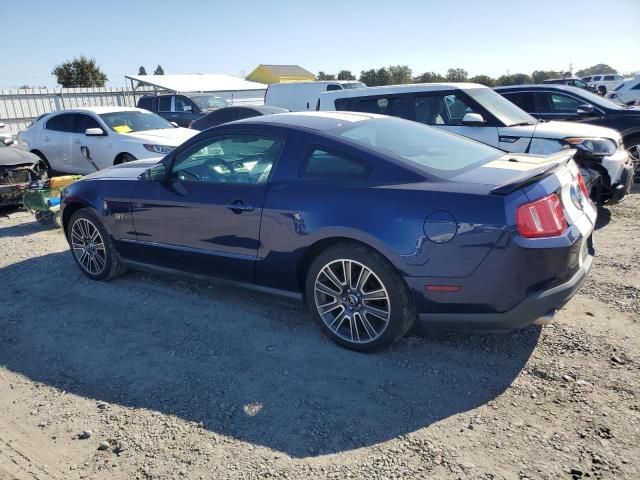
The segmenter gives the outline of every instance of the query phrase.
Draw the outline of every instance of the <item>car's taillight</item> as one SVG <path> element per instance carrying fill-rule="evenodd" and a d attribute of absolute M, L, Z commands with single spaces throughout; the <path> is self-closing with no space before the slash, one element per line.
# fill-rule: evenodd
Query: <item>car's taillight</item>
<path fill-rule="evenodd" d="M 583 194 L 586 198 L 589 198 L 590 196 L 583 178 L 581 174 L 579 173 L 578 172 L 577 179 L 579 187 Z"/>
<path fill-rule="evenodd" d="M 554 193 L 538 200 L 524 204 L 518 207 L 516 214 L 516 221 L 518 230 L 521 236 L 527 238 L 551 237 L 560 235 L 564 230 L 567 225 L 559 197 Z"/>

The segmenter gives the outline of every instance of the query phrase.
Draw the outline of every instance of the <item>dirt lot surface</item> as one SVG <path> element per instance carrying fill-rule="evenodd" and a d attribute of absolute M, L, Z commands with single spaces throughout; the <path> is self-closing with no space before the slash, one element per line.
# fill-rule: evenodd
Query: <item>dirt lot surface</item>
<path fill-rule="evenodd" d="M 597 257 L 588 282 L 550 327 L 533 327 L 505 335 L 422 331 L 382 353 L 363 355 L 344 350 L 327 341 L 300 305 L 227 286 L 200 284 L 135 272 L 108 284 L 87 281 L 73 263 L 61 231 L 38 226 L 27 212 L 0 211 L 0 479 L 145 479 L 362 478 L 527 479 L 640 479 L 640 193 L 601 213 L 595 238 Z"/>

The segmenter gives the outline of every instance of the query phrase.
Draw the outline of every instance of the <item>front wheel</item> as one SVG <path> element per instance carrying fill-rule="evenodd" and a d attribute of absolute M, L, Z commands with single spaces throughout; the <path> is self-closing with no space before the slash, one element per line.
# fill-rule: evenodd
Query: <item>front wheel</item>
<path fill-rule="evenodd" d="M 68 240 L 74 260 L 85 275 L 94 280 L 110 280 L 125 272 L 126 268 L 114 246 L 108 233 L 97 216 L 88 209 L 81 209 L 73 214 L 68 226 L 67 233 Z"/>
<path fill-rule="evenodd" d="M 636 182 L 640 181 L 640 136 L 635 136 L 625 139 L 624 143 L 634 168 L 634 177 Z"/>
<path fill-rule="evenodd" d="M 313 262 L 307 274 L 305 291 L 308 305 L 314 317 L 328 337 L 341 346 L 358 351 L 371 351 L 391 345 L 409 331 L 416 319 L 416 311 L 405 282 L 392 265 L 378 253 L 362 245 L 346 243 L 331 247 L 320 254 Z"/>

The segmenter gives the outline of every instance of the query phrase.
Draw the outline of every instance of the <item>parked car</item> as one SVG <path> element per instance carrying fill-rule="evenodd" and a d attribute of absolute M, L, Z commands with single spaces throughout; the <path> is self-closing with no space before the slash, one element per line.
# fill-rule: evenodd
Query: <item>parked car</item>
<path fill-rule="evenodd" d="M 359 111 L 402 117 L 462 135 L 510 152 L 546 154 L 569 148 L 579 149 L 576 158 L 582 168 L 597 168 L 605 171 L 607 175 L 597 176 L 595 171 L 587 175 L 593 199 L 600 203 L 617 203 L 626 195 L 633 180 L 633 167 L 623 146 L 621 135 L 614 130 L 597 126 L 567 122 L 545 122 L 539 121 L 489 88 L 478 84 L 462 83 L 399 85 L 321 93 L 318 108 L 322 110 Z"/>
<path fill-rule="evenodd" d="M 589 85 L 585 82 L 579 79 L 575 78 L 561 78 L 559 79 L 547 79 L 542 82 L 542 84 L 552 84 L 572 86 L 596 93 L 597 92 L 595 88 Z"/>
<path fill-rule="evenodd" d="M 628 105 L 637 105 L 640 100 L 640 76 L 636 76 L 635 78 L 626 80 L 611 91 L 610 90 L 605 97 L 617 103 Z"/>
<path fill-rule="evenodd" d="M 550 156 L 516 155 L 414 122 L 371 114 L 302 112 L 256 117 L 205 130 L 158 162 L 138 161 L 96 172 L 69 186 L 61 198 L 63 226 L 75 261 L 84 274 L 95 280 L 110 280 L 132 267 L 216 277 L 305 300 L 315 318 L 332 341 L 361 352 L 390 345 L 409 330 L 416 319 L 452 325 L 469 324 L 505 330 L 525 326 L 543 317 L 547 320 L 574 295 L 585 279 L 593 258 L 592 232 L 597 213 L 569 151 Z"/>
<path fill-rule="evenodd" d="M 44 164 L 39 157 L 31 153 L 22 151 L 15 148 L 9 148 L 13 141 L 12 139 L 6 139 L 0 142 L 0 207 L 11 205 L 17 205 L 21 203 L 22 194 L 29 184 L 35 181 L 47 179 L 47 171 Z"/>
<path fill-rule="evenodd" d="M 594 88 L 601 95 L 605 95 L 609 91 L 615 89 L 618 85 L 624 81 L 624 79 L 622 76 L 615 74 L 598 74 L 585 77 L 583 77 L 582 80 L 587 83 Z"/>
<path fill-rule="evenodd" d="M 624 146 L 637 168 L 640 159 L 640 108 L 622 106 L 609 100 L 578 88 L 555 85 L 523 85 L 519 86 L 501 87 L 494 88 L 497 92 L 536 118 L 550 120 L 566 120 L 612 128 L 621 133 Z"/>
<path fill-rule="evenodd" d="M 277 107 L 265 106 L 232 106 L 219 109 L 208 114 L 190 123 L 189 128 L 201 131 L 212 127 L 233 121 L 258 116 L 288 112 L 288 110 Z"/>
<path fill-rule="evenodd" d="M 153 112 L 170 121 L 175 122 L 178 126 L 187 127 L 192 122 L 217 109 L 229 106 L 229 101 L 210 93 L 183 93 L 177 94 L 148 95 L 140 98 L 137 103 L 137 107 Z"/>
<path fill-rule="evenodd" d="M 340 90 L 349 90 L 367 87 L 362 82 L 348 81 L 318 81 L 316 82 L 303 82 L 276 84 L 270 85 L 266 90 L 264 103 L 268 106 L 274 106 L 286 109 L 292 112 L 301 111 L 315 110 L 319 96 L 322 92 Z"/>
<path fill-rule="evenodd" d="M 66 173 L 85 174 L 117 164 L 139 159 L 162 156 L 197 133 L 190 129 L 179 128 L 157 115 L 142 109 L 119 107 L 88 107 L 81 109 L 67 110 L 46 115 L 41 117 L 26 129 L 20 132 L 18 139 L 18 147 L 38 155 L 45 163 L 47 168 Z"/>

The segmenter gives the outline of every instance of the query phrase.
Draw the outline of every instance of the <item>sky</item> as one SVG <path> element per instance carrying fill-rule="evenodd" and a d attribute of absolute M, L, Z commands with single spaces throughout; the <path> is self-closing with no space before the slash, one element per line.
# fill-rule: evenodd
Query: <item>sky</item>
<path fill-rule="evenodd" d="M 27 0 L 19 5 L 15 0 L 0 0 L 0 37 L 3 41 L 0 87 L 21 86 L 56 86 L 55 78 L 50 74 L 55 65 L 82 54 L 94 58 L 109 78 L 108 86 L 125 85 L 124 75 L 137 73 L 142 64 L 150 74 L 159 63 L 167 74 L 206 73 L 248 74 L 259 64 L 298 64 L 311 71 L 333 73 L 345 68 L 358 75 L 361 70 L 392 65 L 409 65 L 415 76 L 429 70 L 444 74 L 448 68 L 461 67 L 470 73 L 497 76 L 508 73 L 530 73 L 534 70 L 568 70 L 571 63 L 574 71 L 600 63 L 607 63 L 623 73 L 640 71 L 640 0 L 477 0 L 339 0 L 267 0 L 208 0 L 149 0 L 96 2 L 71 0 Z"/>

